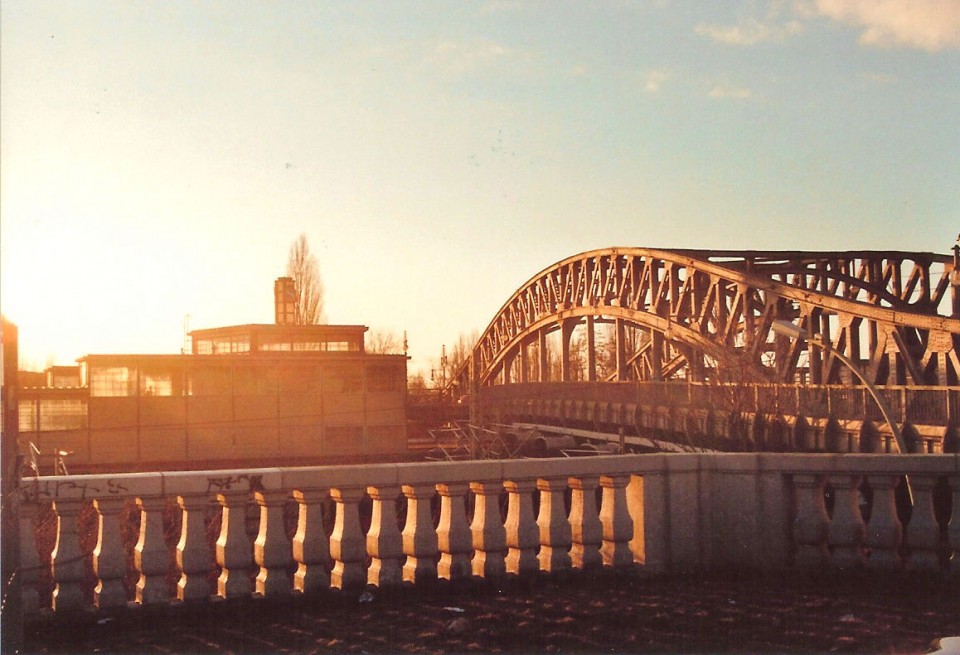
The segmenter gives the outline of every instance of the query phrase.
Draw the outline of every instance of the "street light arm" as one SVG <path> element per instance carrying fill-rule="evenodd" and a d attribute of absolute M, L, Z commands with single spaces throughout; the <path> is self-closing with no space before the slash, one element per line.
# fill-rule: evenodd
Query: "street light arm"
<path fill-rule="evenodd" d="M 894 420 L 886 404 L 873 384 L 850 359 L 817 337 L 806 337 L 802 329 L 791 322 L 776 319 L 772 324 L 772 329 L 775 333 L 797 341 L 806 341 L 838 359 L 854 373 L 867 389 L 875 401 L 884 419 L 891 430 L 898 449 L 901 454 L 906 454 L 907 451 L 902 434 L 898 425 Z"/>
<path fill-rule="evenodd" d="M 849 358 L 835 349 L 818 339 L 809 339 L 808 342 L 820 348 L 841 361 L 852 371 L 869 391 L 878 406 L 883 417 L 892 431 L 894 439 L 901 454 L 907 454 L 907 449 L 901 431 L 897 423 L 893 418 L 887 405 L 882 399 L 879 392 L 873 384 Z"/>

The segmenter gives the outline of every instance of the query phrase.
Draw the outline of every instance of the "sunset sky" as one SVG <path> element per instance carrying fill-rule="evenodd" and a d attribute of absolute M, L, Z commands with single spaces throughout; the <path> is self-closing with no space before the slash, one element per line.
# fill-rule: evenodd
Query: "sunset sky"
<path fill-rule="evenodd" d="M 21 365 L 66 364 L 87 353 L 179 352 L 187 315 L 190 329 L 272 321 L 272 281 L 284 273 L 289 245 L 302 231 L 319 259 L 328 320 L 408 334 L 412 372 L 428 368 L 460 334 L 483 328 L 515 289 L 542 268 L 575 253 L 610 245 L 734 249 L 894 249 L 948 252 L 960 231 L 960 0 L 801 0 L 797 1 L 601 0 L 590 2 L 335 2 L 4 0 L 0 3 L 0 267 L 0 308 L 20 329 Z"/>

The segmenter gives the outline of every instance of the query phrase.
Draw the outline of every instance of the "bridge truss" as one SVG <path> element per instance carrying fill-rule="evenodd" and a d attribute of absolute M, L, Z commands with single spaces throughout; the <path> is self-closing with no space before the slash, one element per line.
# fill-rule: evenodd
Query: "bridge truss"
<path fill-rule="evenodd" d="M 910 252 L 747 252 L 634 248 L 611 248 L 576 254 L 541 271 L 519 288 L 496 314 L 455 379 L 460 390 L 500 384 L 555 381 L 756 381 L 840 384 L 854 379 L 843 359 L 851 361 L 872 384 L 932 386 L 960 385 L 960 266 L 956 247 L 953 256 Z M 808 337 L 797 341 L 772 331 L 774 321 L 790 321 Z"/>

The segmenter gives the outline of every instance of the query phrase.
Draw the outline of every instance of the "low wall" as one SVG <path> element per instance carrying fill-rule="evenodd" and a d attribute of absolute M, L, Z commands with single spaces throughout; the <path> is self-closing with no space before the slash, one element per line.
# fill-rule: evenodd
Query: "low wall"
<path fill-rule="evenodd" d="M 760 454 L 669 454 L 496 461 L 481 461 L 26 478 L 19 487 L 20 601 L 25 618 L 146 605 L 324 592 L 460 579 L 553 574 L 576 568 L 588 574 L 606 568 L 655 573 L 741 569 L 766 571 L 860 569 L 957 572 L 960 546 L 960 455 L 822 455 Z"/>

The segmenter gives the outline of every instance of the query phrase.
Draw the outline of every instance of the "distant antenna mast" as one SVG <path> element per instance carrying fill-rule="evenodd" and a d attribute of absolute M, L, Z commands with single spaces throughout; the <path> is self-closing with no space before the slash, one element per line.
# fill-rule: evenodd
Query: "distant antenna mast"
<path fill-rule="evenodd" d="M 442 345 L 441 368 L 441 387 L 444 388 L 446 387 L 447 375 L 447 369 L 448 361 L 447 357 L 445 344 Z"/>
<path fill-rule="evenodd" d="M 186 354 L 191 352 L 192 348 L 189 332 L 190 314 L 185 314 L 183 321 L 183 342 L 181 352 L 181 354 Z"/>

